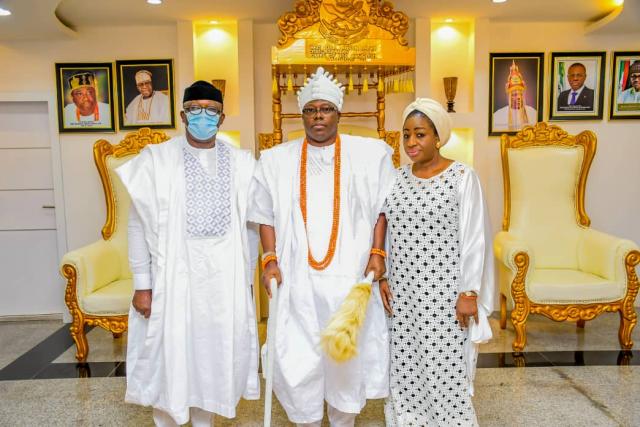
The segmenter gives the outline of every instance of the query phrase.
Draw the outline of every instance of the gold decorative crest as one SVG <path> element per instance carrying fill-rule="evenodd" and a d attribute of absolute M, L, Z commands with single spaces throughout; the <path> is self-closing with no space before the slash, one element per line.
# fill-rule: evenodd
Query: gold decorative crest
<path fill-rule="evenodd" d="M 396 39 L 400 45 L 407 46 L 408 42 L 404 37 L 408 29 L 409 24 L 408 15 L 395 10 L 393 5 L 390 1 L 370 0 L 298 0 L 295 4 L 294 10 L 283 14 L 278 21 L 278 26 L 282 34 L 278 42 L 278 47 L 286 47 L 295 39 L 298 33 L 314 25 L 319 24 L 318 32 L 326 39 L 337 45 L 347 45 L 357 43 L 369 35 L 371 25 L 389 33 L 391 39 Z"/>

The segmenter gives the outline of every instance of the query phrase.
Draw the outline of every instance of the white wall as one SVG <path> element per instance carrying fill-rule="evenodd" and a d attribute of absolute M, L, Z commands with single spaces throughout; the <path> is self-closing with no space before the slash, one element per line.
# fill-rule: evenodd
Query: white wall
<path fill-rule="evenodd" d="M 50 92 L 54 98 L 56 89 L 54 63 L 59 62 L 109 62 L 121 59 L 172 58 L 177 59 L 177 38 L 175 25 L 162 26 L 108 27 L 80 29 L 75 39 L 62 41 L 10 42 L 0 44 L 0 92 Z M 95 141 L 102 138 L 116 144 L 124 137 L 124 133 L 59 134 L 63 178 L 68 249 L 75 249 L 98 239 L 105 219 L 105 203 L 101 184 L 93 160 L 92 148 Z M 167 130 L 168 134 L 173 135 L 175 130 Z M 180 67 L 174 67 L 176 75 Z M 174 79 L 179 82 L 177 74 Z"/>
<path fill-rule="evenodd" d="M 613 50 L 638 50 L 637 38 L 629 34 L 607 35 L 585 35 L 583 23 L 492 23 L 485 34 L 477 34 L 478 37 L 488 37 L 490 52 L 546 52 L 545 87 L 549 89 L 550 69 L 550 51 L 607 51 L 603 120 L 553 122 L 573 134 L 586 130 L 594 131 L 598 139 L 598 146 L 587 184 L 586 209 L 592 221 L 592 227 L 640 243 L 640 224 L 637 217 L 640 207 L 640 170 L 638 163 L 640 156 L 640 120 L 608 121 L 610 69 Z M 499 229 L 502 213 L 502 184 L 499 149 L 499 137 L 486 137 L 476 140 L 476 158 L 484 157 L 483 167 L 478 171 L 485 177 L 494 229 Z M 544 119 L 548 120 L 548 89 L 544 101 Z M 475 83 L 486 86 L 485 93 L 488 97 L 488 83 L 484 80 Z M 487 118 L 486 110 L 480 113 Z M 486 97 L 483 103 L 487 105 Z"/>

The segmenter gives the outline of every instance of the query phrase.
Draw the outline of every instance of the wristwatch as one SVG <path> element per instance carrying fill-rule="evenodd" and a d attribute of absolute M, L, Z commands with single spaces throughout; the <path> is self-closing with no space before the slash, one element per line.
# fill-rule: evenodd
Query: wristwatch
<path fill-rule="evenodd" d="M 477 293 L 474 291 L 465 291 L 461 293 L 461 294 L 468 297 L 473 297 L 477 296 Z"/>

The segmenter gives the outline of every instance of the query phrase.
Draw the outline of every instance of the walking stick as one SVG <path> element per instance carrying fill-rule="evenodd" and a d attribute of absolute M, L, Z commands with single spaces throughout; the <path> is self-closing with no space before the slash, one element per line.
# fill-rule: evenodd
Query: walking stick
<path fill-rule="evenodd" d="M 271 421 L 272 399 L 273 375 L 275 354 L 275 343 L 277 319 L 278 291 L 278 285 L 276 279 L 272 278 L 270 281 L 271 297 L 269 303 L 269 316 L 267 328 L 267 337 L 266 378 L 265 394 L 264 415 L 264 427 L 271 427 Z"/>

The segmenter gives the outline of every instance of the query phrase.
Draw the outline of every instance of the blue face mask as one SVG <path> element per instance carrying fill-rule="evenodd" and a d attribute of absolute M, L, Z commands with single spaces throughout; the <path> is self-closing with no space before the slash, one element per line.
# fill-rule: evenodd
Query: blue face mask
<path fill-rule="evenodd" d="M 196 139 L 202 141 L 208 140 L 217 134 L 220 115 L 212 116 L 208 115 L 205 111 L 201 111 L 201 113 L 199 114 L 186 113 L 188 122 L 187 128 L 190 134 Z"/>

